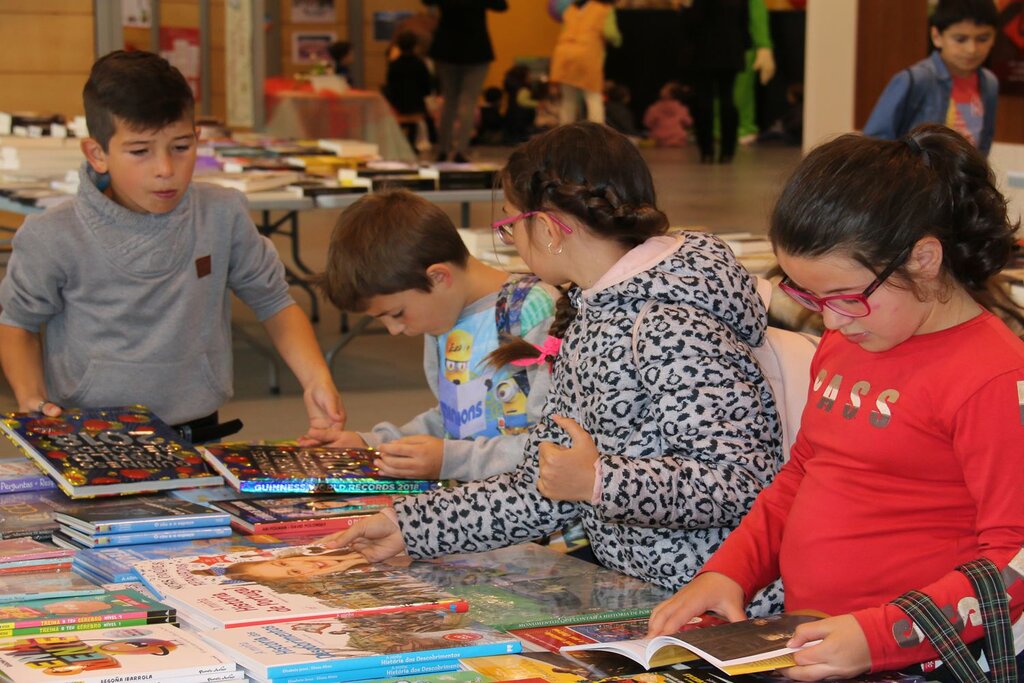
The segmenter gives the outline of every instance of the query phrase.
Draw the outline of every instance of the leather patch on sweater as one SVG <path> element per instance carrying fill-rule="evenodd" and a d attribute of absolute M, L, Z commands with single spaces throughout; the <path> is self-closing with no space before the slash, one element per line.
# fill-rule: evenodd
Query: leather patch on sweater
<path fill-rule="evenodd" d="M 199 278 L 203 278 L 211 274 L 212 270 L 212 260 L 210 254 L 196 259 L 195 264 L 198 279 Z"/>

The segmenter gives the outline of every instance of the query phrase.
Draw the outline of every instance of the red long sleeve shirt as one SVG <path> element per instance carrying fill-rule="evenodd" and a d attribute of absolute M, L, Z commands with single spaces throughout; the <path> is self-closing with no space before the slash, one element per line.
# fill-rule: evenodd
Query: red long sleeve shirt
<path fill-rule="evenodd" d="M 1024 609 L 1024 556 L 1014 559 L 1024 544 L 1024 345 L 994 316 L 986 312 L 954 328 L 915 337 L 884 353 L 866 352 L 837 333 L 826 333 L 812 363 L 812 385 L 790 461 L 761 495 L 746 518 L 701 570 L 724 573 L 740 583 L 748 597 L 779 575 L 783 577 L 787 610 L 814 609 L 836 615 L 853 612 L 868 639 L 874 671 L 894 669 L 935 659 L 934 648 L 918 641 L 903 610 L 886 603 L 912 588 L 928 594 L 940 608 L 954 608 L 966 624 L 961 636 L 968 642 L 984 636 L 972 587 L 955 566 L 985 556 L 1002 568 L 1015 622 Z"/>

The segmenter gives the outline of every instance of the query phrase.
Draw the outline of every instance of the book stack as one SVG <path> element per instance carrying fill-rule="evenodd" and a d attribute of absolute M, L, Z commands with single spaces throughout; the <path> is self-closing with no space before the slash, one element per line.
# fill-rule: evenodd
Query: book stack
<path fill-rule="evenodd" d="M 300 180 L 301 172 L 290 170 L 253 170 L 242 172 L 213 172 L 194 176 L 195 181 L 209 183 L 247 193 L 266 191 L 285 187 Z"/>
<path fill-rule="evenodd" d="M 28 596 L 9 604 L 0 604 L 0 637 L 5 637 L 60 633 L 108 628 L 137 626 L 158 623 L 176 623 L 175 610 L 135 590 L 127 589 L 107 590 L 97 587 L 93 593 L 69 599 L 65 597 L 32 598 Z"/>
<path fill-rule="evenodd" d="M 0 428 L 8 438 L 53 479 L 61 490 L 71 498 L 130 494 L 185 487 L 222 485 L 224 480 L 211 473 L 196 449 L 144 406 L 137 405 L 123 407 L 65 410 L 60 417 L 47 417 L 39 412 L 0 414 Z"/>
<path fill-rule="evenodd" d="M 293 496 L 252 499 L 219 500 L 210 502 L 210 506 L 229 515 L 232 527 L 245 534 L 269 534 L 279 537 L 333 533 L 348 528 L 357 520 L 391 505 L 393 497 L 386 495 L 361 497 L 324 495 L 320 496 Z"/>
<path fill-rule="evenodd" d="M 53 514 L 59 526 L 52 539 L 60 546 L 72 548 L 90 548 L 160 543 L 171 541 L 227 537 L 231 535 L 230 518 L 226 513 L 215 511 L 204 506 L 164 495 L 136 498 L 93 501 L 85 504 L 77 504 Z"/>
<path fill-rule="evenodd" d="M 0 540 L 0 576 L 11 574 L 21 574 L 40 571 L 47 572 L 65 571 L 71 569 L 74 551 L 54 547 L 29 538 L 22 537 L 6 540 Z"/>
<path fill-rule="evenodd" d="M 66 171 L 77 169 L 85 159 L 80 148 L 80 140 L 75 138 L 3 136 L 0 139 L 0 170 L 37 177 L 56 175 L 62 176 Z"/>

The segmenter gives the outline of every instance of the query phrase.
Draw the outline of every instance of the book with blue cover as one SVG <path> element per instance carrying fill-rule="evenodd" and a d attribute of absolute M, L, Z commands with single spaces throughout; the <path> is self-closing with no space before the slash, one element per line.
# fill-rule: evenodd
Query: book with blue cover
<path fill-rule="evenodd" d="M 217 538 L 229 537 L 232 533 L 230 526 L 219 526 L 217 527 L 206 527 L 107 534 L 88 535 L 69 528 L 63 528 L 54 534 L 68 539 L 82 548 L 90 548 L 154 544 L 186 540 Z"/>
<path fill-rule="evenodd" d="M 202 505 L 165 496 L 148 496 L 130 499 L 112 499 L 91 501 L 54 513 L 54 519 L 63 526 L 86 534 L 99 535 L 168 530 L 175 529 L 227 526 L 231 523 L 228 514 L 212 510 Z"/>
<path fill-rule="evenodd" d="M 52 479 L 43 473 L 29 460 L 22 456 L 10 456 L 8 457 L 0 457 L 0 494 L 55 489 L 56 485 Z"/>
<path fill-rule="evenodd" d="M 518 639 L 473 621 L 465 614 L 437 611 L 421 611 L 371 615 L 355 618 L 325 619 L 230 629 L 204 634 L 207 641 L 236 661 L 257 678 L 272 679 L 328 672 L 339 682 L 382 677 L 376 670 L 385 667 L 411 667 L 449 662 L 455 666 L 461 658 L 520 652 L 523 645 Z"/>
<path fill-rule="evenodd" d="M 39 412 L 5 413 L 0 417 L 0 430 L 57 483 L 58 487 L 71 498 L 78 498 L 148 492 L 175 488 L 222 484 L 223 480 L 211 472 L 194 447 L 143 405 L 106 408 L 67 409 L 59 417 L 48 417 Z"/>

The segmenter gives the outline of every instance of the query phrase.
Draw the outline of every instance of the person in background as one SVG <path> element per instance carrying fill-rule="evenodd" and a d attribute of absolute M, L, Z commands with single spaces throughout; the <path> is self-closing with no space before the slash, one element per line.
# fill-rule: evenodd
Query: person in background
<path fill-rule="evenodd" d="M 605 116 L 607 125 L 630 138 L 637 139 L 639 135 L 632 110 L 629 105 L 631 94 L 629 88 L 625 85 L 609 82 L 606 89 Z"/>
<path fill-rule="evenodd" d="M 929 57 L 896 74 L 883 91 L 864 128 L 865 135 L 887 139 L 899 139 L 921 123 L 943 123 L 960 133 L 987 155 L 991 147 L 994 134 L 999 85 L 996 76 L 982 66 L 994 44 L 999 17 L 993 0 L 940 0 L 930 19 L 930 37 L 935 50 Z"/>
<path fill-rule="evenodd" d="M 387 99 L 400 118 L 400 123 L 408 138 L 411 146 L 415 151 L 420 120 L 425 120 L 427 113 L 425 98 L 431 92 L 432 79 L 426 64 L 416 53 L 419 37 L 411 31 L 403 31 L 396 36 L 395 43 L 399 51 L 398 56 L 388 63 L 384 92 Z"/>
<path fill-rule="evenodd" d="M 328 54 L 332 61 L 334 74 L 344 77 L 351 84 L 350 66 L 352 62 L 351 45 L 348 41 L 335 41 L 328 46 Z"/>
<path fill-rule="evenodd" d="M 664 85 L 659 92 L 659 99 L 648 107 L 644 114 L 643 125 L 649 132 L 649 137 L 658 147 L 676 147 L 685 145 L 688 137 L 687 130 L 694 124 L 688 108 L 684 102 L 685 98 L 685 92 L 682 86 L 676 82 L 671 82 Z"/>
<path fill-rule="evenodd" d="M 468 162 L 468 148 L 474 129 L 473 122 L 476 107 L 490 63 L 495 59 L 486 21 L 486 11 L 505 12 L 508 8 L 507 0 L 422 0 L 425 5 L 439 8 L 440 13 L 439 22 L 430 50 L 430 55 L 434 61 L 443 100 L 440 124 L 438 161 Z"/>
<path fill-rule="evenodd" d="M 528 138 L 533 129 L 536 116 L 537 103 L 533 95 L 534 85 L 529 66 L 518 64 L 509 69 L 505 76 L 503 85 L 507 102 L 505 117 L 505 140 L 512 144 L 519 144 Z"/>
<path fill-rule="evenodd" d="M 479 109 L 479 120 L 474 138 L 472 142 L 478 145 L 496 145 L 504 143 L 506 126 L 505 117 L 502 112 L 503 91 L 499 88 L 492 86 L 485 89 L 483 95 L 483 102 Z"/>
<path fill-rule="evenodd" d="M 563 26 L 553 51 L 550 70 L 550 80 L 560 86 L 561 92 L 560 123 L 565 124 L 579 120 L 579 106 L 582 99 L 586 107 L 586 120 L 598 123 L 605 123 L 605 112 L 603 94 L 606 45 L 621 46 L 622 38 L 618 29 L 614 7 L 614 0 L 577 0 L 567 8 L 562 16 Z"/>
<path fill-rule="evenodd" d="M 254 310 L 276 348 L 300 382 L 311 428 L 342 428 L 345 412 L 310 322 L 289 294 L 283 265 L 271 241 L 260 235 L 250 217 L 245 197 L 237 191 L 191 181 L 197 153 L 193 92 L 181 73 L 160 56 L 142 51 L 114 51 L 95 61 L 82 93 L 90 137 L 82 140 L 83 161 L 76 198 L 27 219 L 17 233 L 6 275 L 0 286 L 0 361 L 21 411 L 37 411 L 57 417 L 64 407 L 105 407 L 141 403 L 197 442 L 227 436 L 218 425 L 218 409 L 232 396 L 231 292 Z"/>
<path fill-rule="evenodd" d="M 931 630 L 912 611 L 929 600 L 965 643 L 973 643 L 998 626 L 959 566 L 985 557 L 996 575 L 990 592 L 1009 603 L 1004 624 L 1011 657 L 1024 647 L 1019 638 L 1024 596 L 1024 342 L 974 299 L 1013 256 L 1015 229 L 983 155 L 950 128 L 928 123 L 897 142 L 847 134 L 812 151 L 789 179 L 773 211 L 769 233 L 785 277 L 780 287 L 802 306 L 821 313 L 827 329 L 811 363 L 813 385 L 790 458 L 735 531 L 687 586 L 653 611 L 650 634 L 672 633 L 694 616 L 711 610 L 733 621 L 745 619 L 744 604 L 759 587 L 782 576 L 787 611 L 812 609 L 832 616 L 799 627 L 787 647 L 802 647 L 786 676 L 796 680 L 849 679 L 866 672 L 897 671 L 920 663 L 928 680 L 949 680 L 950 660 L 934 671 L 937 650 L 921 634 Z"/>

